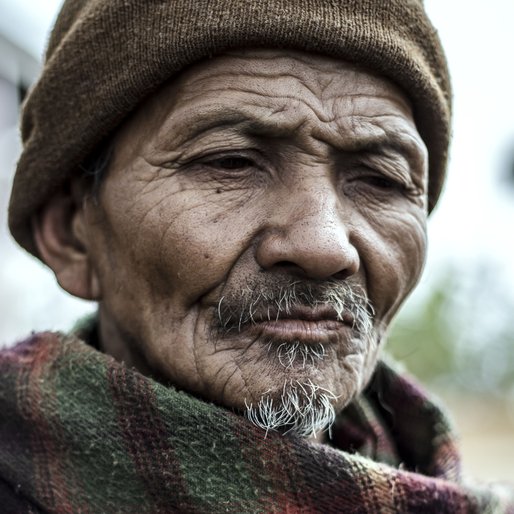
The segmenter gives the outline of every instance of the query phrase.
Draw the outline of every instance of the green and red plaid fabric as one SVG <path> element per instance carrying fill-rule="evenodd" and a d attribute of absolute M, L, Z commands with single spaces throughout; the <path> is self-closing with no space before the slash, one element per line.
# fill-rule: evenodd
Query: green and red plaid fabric
<path fill-rule="evenodd" d="M 412 383 L 381 364 L 366 392 L 341 414 L 332 432 L 332 447 L 257 429 L 241 416 L 140 375 L 74 337 L 44 332 L 0 353 L 0 511 L 4 513 L 174 513 L 333 513 L 514 513 L 512 490 L 473 489 L 460 484 L 458 456 L 450 429 L 439 409 Z"/>

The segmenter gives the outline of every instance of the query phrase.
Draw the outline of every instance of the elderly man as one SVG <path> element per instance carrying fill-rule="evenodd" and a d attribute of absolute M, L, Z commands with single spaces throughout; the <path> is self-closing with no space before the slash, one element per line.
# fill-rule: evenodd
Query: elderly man
<path fill-rule="evenodd" d="M 389 323 L 421 274 L 426 249 L 426 216 L 437 201 L 443 179 L 449 135 L 450 87 L 442 49 L 420 1 L 194 0 L 67 0 L 57 20 L 41 76 L 23 108 L 22 131 L 24 146 L 11 195 L 10 229 L 19 243 L 53 269 L 60 286 L 73 295 L 98 302 L 98 316 L 81 324 L 73 334 L 37 333 L 0 356 L 0 503 L 4 512 L 100 513 L 185 512 L 510 512 L 508 494 L 462 486 L 454 439 L 440 410 L 412 383 L 378 360 Z"/>

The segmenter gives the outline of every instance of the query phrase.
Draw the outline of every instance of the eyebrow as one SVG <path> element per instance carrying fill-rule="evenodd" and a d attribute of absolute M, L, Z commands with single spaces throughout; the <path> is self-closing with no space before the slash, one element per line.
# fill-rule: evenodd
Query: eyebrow
<path fill-rule="evenodd" d="M 400 140 L 385 135 L 381 136 L 375 136 L 367 138 L 361 138 L 357 139 L 343 151 L 350 153 L 359 154 L 382 154 L 387 151 L 391 151 L 402 154 L 408 153 L 409 155 L 414 152 L 416 145 L 412 142 L 404 139 Z"/>
<path fill-rule="evenodd" d="M 197 110 L 187 124 L 181 123 L 179 134 L 180 139 L 183 141 L 197 138 L 213 130 L 221 130 L 225 129 L 232 130 L 238 129 L 243 131 L 248 136 L 285 137 L 291 135 L 291 126 L 279 124 L 263 118 L 258 118 L 238 109 L 225 108 L 221 111 L 211 108 L 203 110 Z"/>
<path fill-rule="evenodd" d="M 214 109 L 210 107 L 205 109 L 200 109 L 196 111 L 190 123 L 181 125 L 178 139 L 184 141 L 197 138 L 210 131 L 227 129 L 232 130 L 242 128 L 245 135 L 250 136 L 260 136 L 280 138 L 290 136 L 295 124 L 288 125 L 278 124 L 262 118 L 257 118 L 243 110 L 232 108 Z M 409 137 L 402 137 L 400 131 L 392 129 L 386 132 L 369 136 L 357 136 L 353 138 L 345 138 L 337 146 L 333 145 L 340 152 L 357 154 L 364 153 L 377 154 L 391 151 L 412 157 L 419 152 L 419 146 Z M 327 143 L 324 139 L 313 136 L 318 140 Z"/>

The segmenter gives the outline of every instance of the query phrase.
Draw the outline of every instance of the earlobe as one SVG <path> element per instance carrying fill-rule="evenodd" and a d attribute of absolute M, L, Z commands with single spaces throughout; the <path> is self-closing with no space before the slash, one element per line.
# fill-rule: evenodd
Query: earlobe
<path fill-rule="evenodd" d="M 54 272 L 60 286 L 70 294 L 88 300 L 100 300 L 101 295 L 98 279 L 90 259 L 87 232 L 82 202 L 76 202 L 72 193 L 69 189 L 55 194 L 32 219 L 32 227 L 35 241 L 41 258 Z"/>

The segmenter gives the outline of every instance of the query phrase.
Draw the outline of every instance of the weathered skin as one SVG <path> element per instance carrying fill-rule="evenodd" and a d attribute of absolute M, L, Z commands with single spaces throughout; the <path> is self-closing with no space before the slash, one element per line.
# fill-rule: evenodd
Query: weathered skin
<path fill-rule="evenodd" d="M 424 261 L 426 237 L 427 152 L 414 123 L 410 105 L 404 94 L 389 82 L 349 64 L 328 58 L 293 51 L 257 51 L 237 52 L 195 65 L 144 103 L 116 134 L 114 158 L 97 200 L 84 193 L 80 181 L 54 197 L 34 223 L 39 250 L 45 261 L 53 268 L 62 287 L 75 295 L 100 302 L 102 348 L 120 360 L 211 400 L 240 410 L 267 391 L 279 393 L 287 379 L 309 379 L 336 394 L 335 407 L 340 408 L 362 389 L 376 363 L 378 344 L 391 318 L 419 278 Z M 328 279 L 347 280 L 363 289 L 374 308 L 375 341 L 351 346 L 348 323 L 323 320 L 282 320 L 220 338 L 211 328 L 219 300 L 226 296 L 236 296 L 242 289 L 285 279 L 318 283 Z M 308 345 L 317 340 L 326 342 L 327 356 L 316 366 L 278 367 L 264 344 L 278 334 L 286 341 L 296 338 Z"/>

